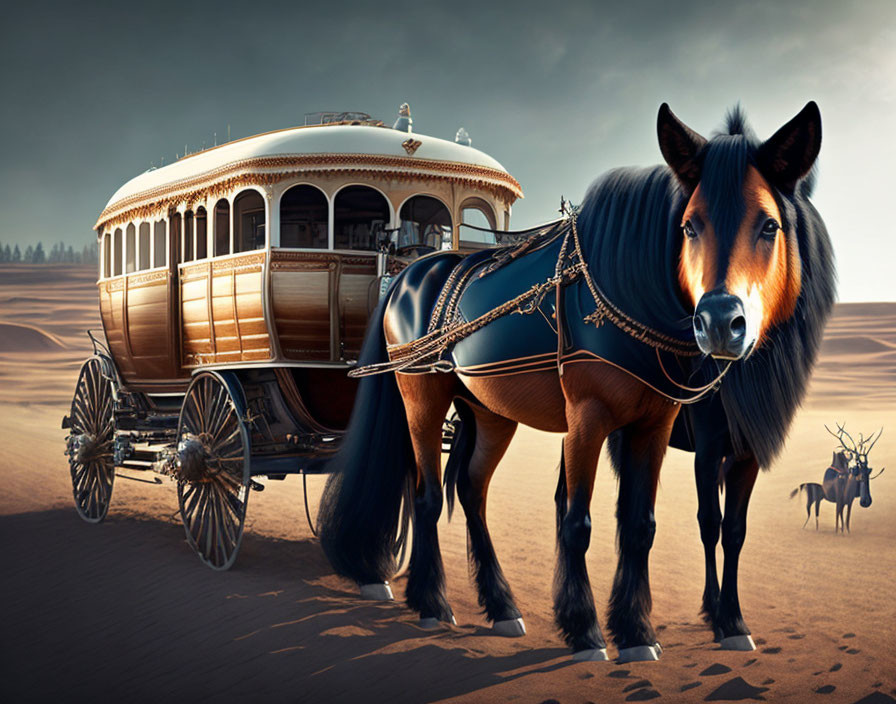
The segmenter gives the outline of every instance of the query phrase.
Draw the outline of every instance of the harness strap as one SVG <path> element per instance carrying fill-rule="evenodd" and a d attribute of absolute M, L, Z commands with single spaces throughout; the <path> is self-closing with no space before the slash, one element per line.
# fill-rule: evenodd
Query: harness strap
<path fill-rule="evenodd" d="M 595 311 L 584 317 L 585 321 L 600 326 L 607 320 L 636 340 L 655 348 L 659 365 L 664 375 L 674 386 L 696 395 L 687 399 L 669 398 L 679 403 L 694 403 L 716 388 L 731 366 L 730 362 L 711 383 L 698 387 L 689 387 L 674 380 L 666 370 L 659 353 L 660 349 L 679 356 L 696 356 L 701 353 L 696 343 L 677 339 L 649 327 L 630 317 L 613 304 L 593 279 L 583 253 L 576 225 L 577 213 L 573 210 L 562 242 L 552 278 L 534 285 L 526 291 L 470 321 L 462 321 L 457 314 L 457 306 L 468 281 L 480 267 L 474 265 L 461 272 L 461 266 L 455 267 L 443 286 L 431 316 L 427 334 L 411 342 L 387 346 L 389 361 L 357 367 L 348 373 L 352 378 L 387 372 L 429 372 L 454 370 L 454 363 L 440 358 L 448 347 L 481 329 L 491 322 L 507 314 L 529 314 L 535 311 L 549 290 L 554 287 L 556 298 L 555 313 L 557 321 L 557 372 L 562 375 L 563 337 L 562 287 L 583 277 L 595 303 Z"/>

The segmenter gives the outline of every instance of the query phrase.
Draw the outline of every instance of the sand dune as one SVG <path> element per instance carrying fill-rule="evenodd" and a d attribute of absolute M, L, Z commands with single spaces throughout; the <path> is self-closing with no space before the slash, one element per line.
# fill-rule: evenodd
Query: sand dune
<path fill-rule="evenodd" d="M 93 270 L 2 267 L 0 273 L 0 315 L 24 337 L 42 331 L 65 347 L 0 349 L 0 467 L 4 481 L 0 499 L 0 531 L 4 558 L 0 594 L 5 610 L 0 667 L 2 701 L 163 701 L 168 700 L 357 702 L 513 701 L 526 702 L 707 701 L 896 702 L 896 607 L 891 584 L 896 568 L 896 476 L 891 469 L 872 483 L 874 503 L 868 510 L 854 506 L 851 535 L 834 535 L 834 506 L 822 504 L 820 530 L 804 529 L 805 501 L 787 497 L 803 481 L 820 481 L 834 443 L 821 426 L 844 420 L 854 433 L 886 429 L 872 456 L 874 466 L 896 467 L 896 363 L 888 349 L 896 343 L 896 304 L 849 304 L 836 307 L 809 396 L 777 465 L 759 478 L 751 507 L 749 536 L 741 560 L 741 601 L 759 650 L 752 653 L 720 652 L 698 616 L 703 568 L 691 455 L 669 451 L 656 507 L 658 530 L 650 566 L 654 601 L 653 620 L 665 649 L 658 664 L 572 663 L 552 624 L 551 585 L 554 560 L 553 501 L 560 437 L 521 428 L 490 488 L 489 518 L 497 551 L 526 620 L 528 635 L 521 639 L 494 638 L 485 626 L 468 574 L 464 520 L 441 518 L 440 533 L 450 598 L 460 625 L 435 633 L 421 631 L 402 603 L 374 604 L 360 601 L 353 586 L 334 576 L 303 518 L 300 479 L 266 483 L 266 491 L 251 494 L 246 537 L 235 569 L 217 574 L 202 566 L 187 546 L 175 513 L 177 502 L 173 484 L 154 486 L 117 479 L 109 518 L 98 527 L 82 523 L 74 511 L 59 419 L 67 412 L 79 364 L 92 348 L 83 330 L 99 326 Z M 588 563 L 600 613 L 608 599 L 615 566 L 615 479 L 602 457 L 593 504 L 593 534 Z M 322 488 L 322 477 L 309 479 L 313 510 Z"/>

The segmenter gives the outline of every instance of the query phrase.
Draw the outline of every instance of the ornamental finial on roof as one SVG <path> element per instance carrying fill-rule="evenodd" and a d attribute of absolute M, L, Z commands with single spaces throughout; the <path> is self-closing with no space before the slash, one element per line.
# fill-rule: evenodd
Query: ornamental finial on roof
<path fill-rule="evenodd" d="M 472 142 L 471 138 L 469 134 L 464 127 L 460 127 L 457 132 L 455 136 L 455 143 L 460 144 L 466 146 L 471 146 Z"/>
<path fill-rule="evenodd" d="M 398 117 L 393 126 L 393 129 L 404 132 L 412 133 L 412 125 L 413 121 L 411 115 L 410 107 L 408 103 L 402 103 L 399 109 Z"/>

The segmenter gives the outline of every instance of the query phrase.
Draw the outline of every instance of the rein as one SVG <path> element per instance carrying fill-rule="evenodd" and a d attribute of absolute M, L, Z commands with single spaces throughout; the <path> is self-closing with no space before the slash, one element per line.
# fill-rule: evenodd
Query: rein
<path fill-rule="evenodd" d="M 582 249 L 576 225 L 577 214 L 574 210 L 569 217 L 570 223 L 561 245 L 553 276 L 470 321 L 459 320 L 453 315 L 465 284 L 473 274 L 473 269 L 458 278 L 453 271 L 439 295 L 427 334 L 411 342 L 386 346 L 390 360 L 354 368 L 347 374 L 354 378 L 389 372 L 421 373 L 454 371 L 454 363 L 440 358 L 448 347 L 481 329 L 494 320 L 509 314 L 530 314 L 536 310 L 545 296 L 554 288 L 558 302 L 558 369 L 562 374 L 562 334 L 559 306 L 561 288 L 583 278 L 594 300 L 595 310 L 584 317 L 584 321 L 599 327 L 608 321 L 633 338 L 655 349 L 659 366 L 667 380 L 679 389 L 696 395 L 688 398 L 679 398 L 657 391 L 674 403 L 689 404 L 697 402 L 716 388 L 730 368 L 731 362 L 709 383 L 699 387 L 686 386 L 674 380 L 667 371 L 660 357 L 660 350 L 680 356 L 693 357 L 701 353 L 695 342 L 678 340 L 633 319 L 613 304 L 593 279 Z"/>

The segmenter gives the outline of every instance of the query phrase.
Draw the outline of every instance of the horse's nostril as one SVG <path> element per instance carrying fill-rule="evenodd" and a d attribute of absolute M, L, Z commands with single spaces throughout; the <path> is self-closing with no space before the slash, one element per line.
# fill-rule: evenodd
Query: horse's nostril
<path fill-rule="evenodd" d="M 746 330 L 746 323 L 744 315 L 738 315 L 733 318 L 730 323 L 730 329 L 734 337 L 739 337 L 744 335 Z"/>
<path fill-rule="evenodd" d="M 696 333 L 700 333 L 704 332 L 704 324 L 702 319 L 699 315 L 694 317 L 694 326 Z"/>

